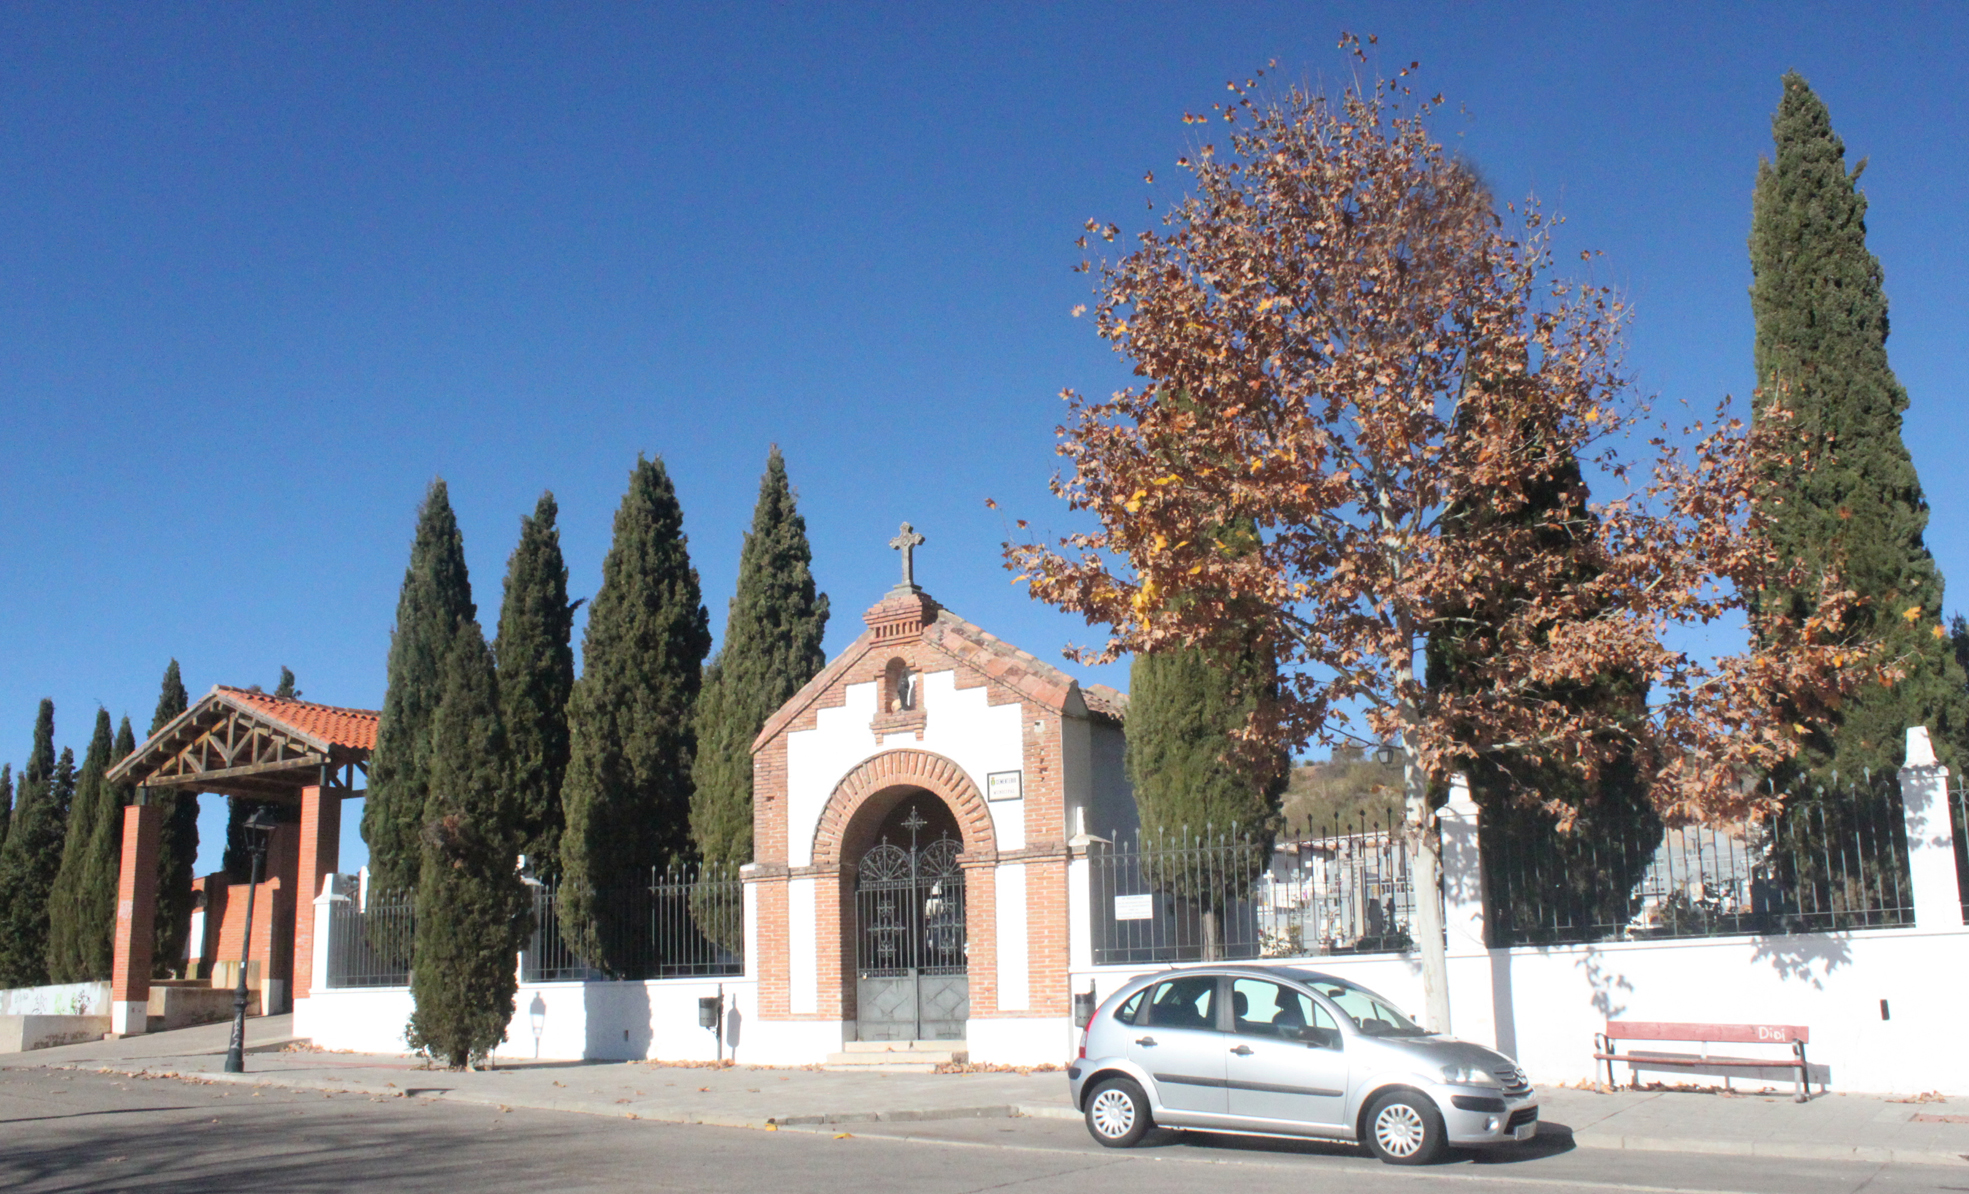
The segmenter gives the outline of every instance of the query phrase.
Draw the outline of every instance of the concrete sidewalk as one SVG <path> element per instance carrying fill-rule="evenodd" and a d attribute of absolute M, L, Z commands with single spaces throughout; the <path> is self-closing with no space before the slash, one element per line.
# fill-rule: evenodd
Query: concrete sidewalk
<path fill-rule="evenodd" d="M 363 1093 L 380 1098 L 412 1097 L 731 1127 L 811 1130 L 856 1123 L 1018 1116 L 1074 1119 L 1063 1073 L 867 1074 L 745 1067 L 716 1068 L 642 1063 L 499 1061 L 492 1071 L 459 1073 L 425 1067 L 405 1057 L 314 1052 L 292 1038 L 287 1016 L 249 1021 L 247 1075 L 222 1074 L 229 1024 L 0 1056 L 0 1069 L 53 1067 Z M 1795 1105 L 1787 1094 L 1747 1095 L 1636 1091 L 1609 1094 L 1564 1088 L 1541 1088 L 1543 1135 L 1569 1133 L 1575 1148 L 1698 1153 L 1969 1167 L 1969 1101 L 1920 1103 L 1834 1093 Z"/>

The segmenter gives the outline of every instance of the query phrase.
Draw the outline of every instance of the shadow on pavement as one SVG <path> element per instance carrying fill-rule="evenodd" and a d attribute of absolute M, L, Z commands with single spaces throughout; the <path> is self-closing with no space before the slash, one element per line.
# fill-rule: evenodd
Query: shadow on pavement
<path fill-rule="evenodd" d="M 1367 1158 L 1370 1154 L 1361 1146 L 1350 1142 L 1227 1134 L 1187 1129 L 1161 1129 L 1135 1147 L 1146 1150 L 1177 1147 L 1203 1148 L 1241 1152 L 1258 1152 L 1291 1155 Z M 1542 1122 L 1533 1140 L 1476 1149 L 1453 1149 L 1441 1164 L 1510 1165 L 1540 1160 L 1575 1150 L 1572 1129 L 1560 1123 Z"/>
<path fill-rule="evenodd" d="M 1536 1134 L 1532 1140 L 1487 1149 L 1471 1150 L 1461 1155 L 1474 1163 L 1481 1165 L 1511 1164 L 1542 1159 L 1570 1152 L 1576 1148 L 1571 1127 L 1546 1120 L 1540 1123 Z"/>
<path fill-rule="evenodd" d="M 55 1114 L 22 1116 L 0 1120 L 0 1126 L 13 1124 L 40 1123 L 81 1118 L 159 1112 L 192 1111 L 201 1109 L 191 1105 L 166 1107 L 140 1107 L 105 1109 Z"/>

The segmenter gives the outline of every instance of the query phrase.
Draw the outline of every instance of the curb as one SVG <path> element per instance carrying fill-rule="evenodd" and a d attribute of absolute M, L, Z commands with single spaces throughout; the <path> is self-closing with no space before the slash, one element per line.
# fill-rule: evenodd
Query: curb
<path fill-rule="evenodd" d="M 1876 1146 L 1703 1139 L 1689 1139 L 1601 1135 L 1589 1132 L 1572 1135 L 1574 1147 L 1582 1149 L 1765 1157 L 1775 1159 L 1839 1161 L 1910 1165 L 1962 1167 L 1969 1162 L 1969 1154 Z"/>

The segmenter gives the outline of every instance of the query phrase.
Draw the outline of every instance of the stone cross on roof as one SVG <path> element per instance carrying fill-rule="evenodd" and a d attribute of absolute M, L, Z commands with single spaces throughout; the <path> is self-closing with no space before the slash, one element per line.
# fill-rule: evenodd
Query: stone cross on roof
<path fill-rule="evenodd" d="M 912 590 L 916 588 L 913 578 L 913 549 L 925 543 L 926 539 L 922 534 L 915 532 L 910 523 L 902 522 L 898 536 L 888 542 L 889 547 L 901 551 L 901 580 L 897 588 Z"/>

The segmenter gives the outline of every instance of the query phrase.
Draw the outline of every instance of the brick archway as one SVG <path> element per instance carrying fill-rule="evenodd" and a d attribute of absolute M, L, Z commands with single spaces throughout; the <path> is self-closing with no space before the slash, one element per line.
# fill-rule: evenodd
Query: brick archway
<path fill-rule="evenodd" d="M 978 787 L 958 764 L 943 756 L 922 750 L 898 749 L 878 754 L 854 768 L 836 784 L 816 828 L 811 859 L 820 876 L 821 892 L 816 926 L 821 941 L 833 941 L 817 958 L 824 1011 L 830 1007 L 846 1020 L 857 1018 L 855 883 L 860 858 L 887 814 L 912 792 L 928 792 L 952 810 L 965 843 L 961 861 L 968 875 L 991 876 L 997 853 L 989 810 Z M 965 919 L 970 959 L 970 1015 L 988 1014 L 996 1009 L 996 900 L 991 882 L 967 882 Z"/>
<path fill-rule="evenodd" d="M 850 771 L 834 788 L 816 828 L 811 857 L 814 865 L 827 870 L 841 868 L 845 857 L 858 857 L 850 838 L 867 835 L 905 791 L 919 788 L 938 797 L 953 811 L 963 835 L 966 855 L 974 859 L 991 858 L 997 849 L 987 804 L 974 782 L 961 767 L 944 756 L 921 750 L 897 749 L 874 756 Z"/>

